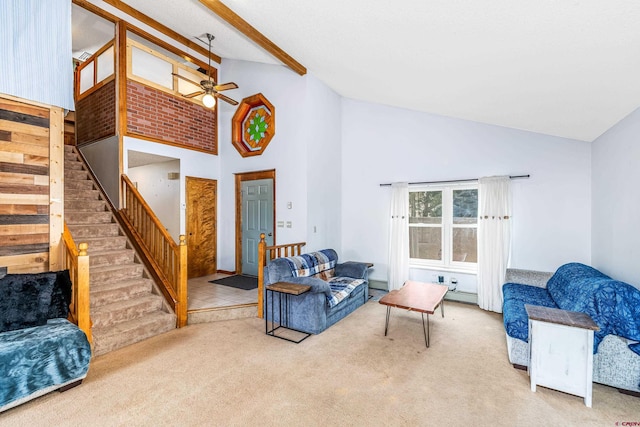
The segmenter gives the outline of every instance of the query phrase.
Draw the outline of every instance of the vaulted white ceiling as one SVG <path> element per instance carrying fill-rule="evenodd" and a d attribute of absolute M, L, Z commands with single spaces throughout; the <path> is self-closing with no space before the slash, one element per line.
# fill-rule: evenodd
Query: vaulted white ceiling
<path fill-rule="evenodd" d="M 640 105 L 640 1 L 634 0 L 401 0 L 333 0 L 313 1 L 291 0 L 223 0 L 225 4 L 304 66 L 308 71 L 344 97 L 591 142 Z M 216 36 L 213 49 L 221 57 L 268 63 L 280 63 L 210 11 L 197 0 L 124 0 L 127 4 L 191 39 L 208 32 Z"/>

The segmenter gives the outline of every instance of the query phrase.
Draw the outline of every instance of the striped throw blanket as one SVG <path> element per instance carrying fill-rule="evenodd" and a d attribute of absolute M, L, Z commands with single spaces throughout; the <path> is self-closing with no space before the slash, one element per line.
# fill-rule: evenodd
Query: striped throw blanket
<path fill-rule="evenodd" d="M 301 256 L 294 256 L 285 258 L 288 263 L 294 277 L 309 277 L 329 269 L 333 269 L 336 263 L 336 259 L 332 259 L 323 251 L 319 251 L 300 255 Z"/>
<path fill-rule="evenodd" d="M 327 296 L 327 300 L 330 307 L 333 307 L 339 303 L 347 297 L 356 287 L 365 281 L 362 279 L 354 279 L 346 277 L 334 277 L 328 281 L 331 289 L 331 296 Z"/>

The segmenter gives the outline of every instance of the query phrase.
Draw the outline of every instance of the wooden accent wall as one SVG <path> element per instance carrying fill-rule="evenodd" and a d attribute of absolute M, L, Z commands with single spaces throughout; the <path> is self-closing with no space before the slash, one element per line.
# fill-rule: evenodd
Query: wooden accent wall
<path fill-rule="evenodd" d="M 50 269 L 50 261 L 56 268 L 59 261 L 59 246 L 63 216 L 63 122 L 62 109 L 28 103 L 12 97 L 0 97 L 0 266 L 9 266 L 9 273 L 46 271 Z M 50 174 L 51 165 L 55 165 L 56 171 Z"/>
<path fill-rule="evenodd" d="M 182 147 L 217 154 L 216 137 L 216 112 L 197 104 L 132 80 L 127 80 L 127 134 L 168 143 Z"/>
<path fill-rule="evenodd" d="M 113 79 L 81 99 L 77 100 L 76 111 L 77 144 L 81 144 L 96 141 L 116 135 L 116 86 L 115 79 Z"/>

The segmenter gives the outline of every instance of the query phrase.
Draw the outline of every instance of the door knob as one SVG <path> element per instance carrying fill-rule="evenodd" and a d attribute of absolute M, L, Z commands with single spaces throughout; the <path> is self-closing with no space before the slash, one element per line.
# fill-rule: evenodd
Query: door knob
<path fill-rule="evenodd" d="M 273 233 L 268 233 L 268 237 L 269 235 L 271 238 L 272 234 Z"/>

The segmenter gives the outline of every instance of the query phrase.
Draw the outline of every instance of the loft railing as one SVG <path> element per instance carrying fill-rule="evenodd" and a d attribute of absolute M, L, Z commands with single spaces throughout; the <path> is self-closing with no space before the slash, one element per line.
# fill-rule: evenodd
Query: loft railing
<path fill-rule="evenodd" d="M 89 269 L 89 257 L 87 253 L 88 243 L 80 243 L 77 248 L 65 221 L 64 225 L 63 238 L 64 247 L 63 256 L 63 264 L 69 272 L 72 283 L 72 294 L 69 317 L 86 335 L 89 342 L 92 342 L 92 336 L 90 314 L 90 292 Z"/>
<path fill-rule="evenodd" d="M 168 303 L 173 307 L 177 317 L 177 327 L 187 326 L 187 251 L 185 235 L 180 235 L 180 243 L 176 244 L 152 210 L 126 175 L 122 175 L 121 179 L 124 207 L 120 209 L 121 217 L 150 264 L 152 270 L 157 276 L 159 286 Z"/>
<path fill-rule="evenodd" d="M 281 257 L 293 256 L 297 256 L 301 254 L 302 247 L 307 244 L 304 242 L 300 242 L 296 243 L 270 246 L 267 246 L 264 233 L 261 233 L 258 248 L 258 317 L 263 318 L 264 300 L 264 268 L 269 260 Z"/>

